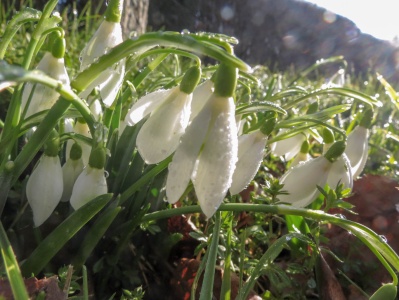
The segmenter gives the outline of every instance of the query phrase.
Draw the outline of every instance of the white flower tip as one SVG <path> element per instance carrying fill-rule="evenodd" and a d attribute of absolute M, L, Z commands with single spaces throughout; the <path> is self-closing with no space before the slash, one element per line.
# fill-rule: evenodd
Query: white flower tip
<path fill-rule="evenodd" d="M 216 206 L 211 203 L 210 203 L 206 205 L 202 205 L 201 208 L 202 211 L 208 219 L 212 217 L 215 213 L 219 207 L 220 206 Z"/>

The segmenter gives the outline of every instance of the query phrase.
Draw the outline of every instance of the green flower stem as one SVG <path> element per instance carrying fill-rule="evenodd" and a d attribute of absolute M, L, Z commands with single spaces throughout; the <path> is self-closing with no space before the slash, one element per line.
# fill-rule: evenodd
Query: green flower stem
<path fill-rule="evenodd" d="M 22 148 L 22 150 L 16 158 L 14 162 L 15 166 L 12 173 L 13 177 L 12 182 L 13 185 L 17 181 L 19 177 L 46 141 L 52 131 L 56 126 L 59 120 L 63 116 L 64 112 L 68 109 L 70 105 L 70 101 L 60 98 L 53 106 L 49 112 L 43 120 L 39 125 L 27 144 Z"/>
<path fill-rule="evenodd" d="M 135 88 L 137 88 L 146 77 L 165 60 L 169 53 L 161 53 L 161 54 L 148 64 L 134 79 L 132 83 Z M 149 53 L 152 52 L 151 54 L 156 54 L 155 51 L 157 50 L 161 50 L 166 51 L 166 49 L 157 49 L 155 50 L 151 50 L 146 52 L 144 55 Z"/>
<path fill-rule="evenodd" d="M 131 39 L 127 40 L 115 47 L 107 54 L 102 56 L 97 63 L 94 63 L 77 76 L 72 82 L 71 86 L 78 91 L 81 91 L 88 87 L 97 77 L 103 71 L 124 58 L 132 54 L 140 54 L 156 46 L 173 47 L 200 55 L 206 55 L 232 66 L 248 72 L 251 70 L 251 67 L 238 58 L 227 53 L 217 46 L 196 40 L 194 37 L 172 32 L 154 32 L 144 34 L 136 39 Z"/>
<path fill-rule="evenodd" d="M 33 32 L 31 36 L 31 39 L 26 51 L 22 65 L 25 69 L 28 69 L 32 60 L 34 52 L 44 30 L 46 21 L 50 16 L 58 2 L 58 0 L 52 0 L 48 1 L 44 8 L 40 19 Z"/>
<path fill-rule="evenodd" d="M 16 81 L 21 82 L 30 82 L 42 84 L 54 89 L 58 92 L 61 96 L 57 102 L 64 98 L 62 101 L 67 101 L 68 105 L 59 117 L 60 118 L 64 112 L 68 109 L 70 103 L 77 109 L 88 125 L 93 136 L 94 136 L 95 128 L 94 124 L 95 120 L 90 110 L 84 101 L 79 98 L 69 87 L 63 85 L 58 81 L 50 77 L 39 71 L 29 71 L 22 77 L 17 79 Z M 16 125 L 15 127 L 10 127 L 12 130 L 8 134 L 13 137 L 11 139 L 4 130 L 2 134 L 2 138 L 0 144 L 0 149 L 6 149 L 2 155 L 2 167 L 3 167 L 14 143 L 19 134 L 18 130 L 15 130 L 15 128 L 20 128 Z M 54 106 L 48 113 L 45 119 L 54 119 Z M 43 129 L 49 132 L 56 126 L 52 125 L 53 126 Z M 43 126 L 44 120 L 43 121 L 39 126 Z M 7 117 L 9 114 L 7 112 Z"/>
<path fill-rule="evenodd" d="M 22 61 L 22 66 L 24 69 L 28 69 L 32 61 L 37 45 L 39 44 L 42 33 L 49 27 L 54 27 L 61 19 L 57 17 L 58 22 L 56 21 L 53 23 L 54 18 L 50 18 L 50 16 L 58 2 L 57 0 L 49 0 L 45 6 L 37 25 L 31 36 L 31 38 L 25 53 L 23 63 Z M 2 135 L 6 137 L 7 136 L 14 133 L 13 142 L 8 148 L 8 155 L 11 151 L 10 147 L 13 147 L 18 133 L 15 133 L 14 128 L 18 127 L 17 126 L 20 121 L 20 111 L 22 91 L 22 85 L 19 85 L 14 91 L 6 116 L 3 130 Z"/>
<path fill-rule="evenodd" d="M 324 211 L 318 210 L 301 209 L 286 205 L 269 205 L 255 204 L 231 203 L 229 204 L 221 204 L 219 208 L 220 211 L 226 211 L 241 212 L 246 211 L 287 215 L 296 215 L 322 222 L 327 222 L 341 227 L 351 232 L 358 237 L 361 236 L 367 239 L 371 243 L 367 246 L 372 246 L 399 272 L 399 257 L 391 247 L 387 243 L 383 241 L 379 235 L 367 227 L 358 223 L 349 220 L 343 219 L 337 216 L 325 213 Z M 147 214 L 143 217 L 142 222 L 147 222 L 164 218 L 169 218 L 173 216 L 187 214 L 200 213 L 201 211 L 200 206 L 187 206 L 167 210 L 159 211 Z"/>
<path fill-rule="evenodd" d="M 305 95 L 287 103 L 287 104 L 282 107 L 286 110 L 295 106 L 300 102 L 310 98 L 316 98 L 316 96 L 325 95 L 335 95 L 342 96 L 355 99 L 363 102 L 368 105 L 374 105 L 378 107 L 382 106 L 381 102 L 370 96 L 360 92 L 350 89 L 344 88 L 330 87 L 332 88 L 319 89 Z"/>
<path fill-rule="evenodd" d="M 208 250 L 209 254 L 208 253 L 208 258 L 206 262 L 206 266 L 201 290 L 200 295 L 200 300 L 207 300 L 213 298 L 213 290 L 215 271 L 219 241 L 219 235 L 221 224 L 220 212 L 215 212 L 215 222 L 210 243 Z"/>
<path fill-rule="evenodd" d="M 229 212 L 230 213 L 226 213 L 226 219 L 224 223 L 227 224 L 227 229 L 226 227 L 227 232 L 226 241 L 226 250 L 224 260 L 224 267 L 222 283 L 220 298 L 222 300 L 230 300 L 231 298 L 231 271 L 232 249 L 232 234 L 233 214 Z"/>

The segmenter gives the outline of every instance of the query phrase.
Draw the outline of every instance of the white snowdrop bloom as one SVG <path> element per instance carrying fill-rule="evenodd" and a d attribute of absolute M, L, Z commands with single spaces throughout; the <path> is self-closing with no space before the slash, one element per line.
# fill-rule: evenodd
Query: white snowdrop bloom
<path fill-rule="evenodd" d="M 107 193 L 107 184 L 106 179 L 104 173 L 104 169 L 98 169 L 87 165 L 78 177 L 75 182 L 72 192 L 70 200 L 71 206 L 76 210 L 96 197 Z"/>
<path fill-rule="evenodd" d="M 179 144 L 180 138 L 185 131 L 190 119 L 192 96 L 202 73 L 197 65 L 187 70 L 180 84 L 180 85 L 165 91 L 163 90 L 148 94 L 137 101 L 130 110 L 125 118 L 128 125 L 134 125 L 148 115 L 150 115 L 140 129 L 137 138 L 137 149 L 147 164 L 152 164 L 157 163 L 165 159 L 175 151 Z"/>
<path fill-rule="evenodd" d="M 283 140 L 281 140 L 271 144 L 270 146 L 272 153 L 276 156 L 284 156 L 287 161 L 291 160 L 293 158 L 299 153 L 302 143 L 306 140 L 306 136 L 302 134 L 298 134 Z M 287 129 L 283 129 L 282 128 L 281 133 L 282 133 L 288 130 Z"/>
<path fill-rule="evenodd" d="M 235 119 L 235 105 L 232 97 L 223 97 L 213 94 L 199 113 L 192 121 L 181 138 L 181 141 L 177 149 L 169 166 L 169 172 L 166 185 L 166 193 L 168 201 L 171 203 L 177 202 L 184 192 L 191 178 L 200 205 L 202 210 L 207 217 L 211 217 L 221 204 L 231 184 L 237 158 L 237 150 L 238 146 L 237 135 L 237 131 Z"/>
<path fill-rule="evenodd" d="M 22 98 L 22 110 L 24 110 L 27 104 L 30 97 L 31 99 L 25 117 L 26 118 L 34 114 L 44 110 L 50 109 L 54 104 L 59 97 L 59 93 L 54 89 L 40 84 L 27 83 L 23 89 Z M 52 53 L 46 52 L 41 60 L 37 66 L 36 69 L 41 71 L 45 73 L 49 76 L 59 81 L 64 85 L 69 86 L 70 82 L 69 77 L 66 70 L 64 62 L 64 58 L 58 58 L 54 57 Z"/>
<path fill-rule="evenodd" d="M 305 207 L 315 200 L 320 193 L 316 186 L 324 187 L 327 183 L 331 188 L 335 188 L 338 182 L 343 183 L 348 188 L 352 188 L 353 183 L 348 161 L 343 153 L 345 149 L 345 142 L 337 142 L 331 146 L 329 150 L 325 155 L 309 160 L 290 169 L 280 178 L 280 183 L 284 184 L 283 190 L 287 191 L 288 194 L 278 196 L 281 201 L 289 203 L 296 207 Z"/>
<path fill-rule="evenodd" d="M 63 191 L 63 176 L 59 156 L 48 156 L 44 154 L 40 159 L 38 164 L 30 176 L 27 183 L 26 190 L 26 195 L 33 212 L 34 225 L 37 227 L 47 220 L 54 210 L 60 201 Z"/>
<path fill-rule="evenodd" d="M 347 146 L 345 152 L 349 160 L 352 169 L 353 177 L 357 178 L 363 170 L 367 160 L 368 156 L 368 141 L 369 129 L 362 126 L 358 126 L 347 136 Z"/>
<path fill-rule="evenodd" d="M 119 23 L 103 20 L 96 32 L 87 44 L 81 53 L 81 66 L 80 70 L 82 71 L 95 62 L 103 55 L 109 52 L 109 50 L 119 44 L 123 41 L 121 25 Z M 121 60 L 102 72 L 86 89 L 79 94 L 80 97 L 85 98 L 89 95 L 94 88 L 98 87 L 100 95 L 104 104 L 108 107 L 112 105 L 122 84 L 125 70 L 125 60 Z"/>
<path fill-rule="evenodd" d="M 232 195 L 237 194 L 247 187 L 256 174 L 263 160 L 264 152 L 266 146 L 267 138 L 259 129 L 250 133 L 242 135 L 238 137 L 238 159 L 235 170 L 233 176 L 232 183 L 229 190 Z"/>
<path fill-rule="evenodd" d="M 157 163 L 165 159 L 175 151 L 179 143 L 180 138 L 184 132 L 189 122 L 192 94 L 183 93 L 178 86 L 166 91 L 158 91 L 147 95 L 138 100 L 133 106 L 125 119 L 128 125 L 133 125 L 149 114 L 151 115 L 145 122 L 138 133 L 137 140 L 137 149 L 147 164 L 152 164 Z M 154 98 L 154 93 L 159 96 Z"/>
<path fill-rule="evenodd" d="M 332 163 L 323 156 L 313 159 L 289 169 L 280 179 L 280 183 L 284 184 L 283 190 L 287 191 L 288 195 L 279 195 L 278 198 L 283 202 L 291 203 L 294 207 L 304 207 L 311 203 L 320 194 L 316 186 L 318 185 L 322 187 L 326 184 L 329 172 Z"/>

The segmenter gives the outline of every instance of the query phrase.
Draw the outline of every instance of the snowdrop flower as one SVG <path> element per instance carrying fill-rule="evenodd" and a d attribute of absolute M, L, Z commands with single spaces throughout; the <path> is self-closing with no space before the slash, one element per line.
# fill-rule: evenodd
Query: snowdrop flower
<path fill-rule="evenodd" d="M 58 155 L 58 150 L 59 142 L 58 135 L 54 131 L 46 144 L 45 152 L 40 159 L 38 164 L 30 176 L 27 183 L 26 190 L 26 195 L 33 212 L 33 219 L 35 227 L 39 226 L 47 220 L 58 204 L 61 198 L 63 191 L 63 175 L 60 162 Z"/>
<path fill-rule="evenodd" d="M 233 68 L 221 64 L 218 70 L 218 75 L 216 79 L 214 92 L 201 110 L 187 128 L 169 166 L 169 172 L 166 185 L 166 193 L 169 203 L 176 203 L 184 192 L 191 178 L 200 205 L 203 212 L 208 218 L 212 216 L 221 204 L 231 184 L 237 158 L 238 144 L 235 117 L 235 105 L 232 96 L 235 90 L 237 71 Z"/>
<path fill-rule="evenodd" d="M 73 187 L 76 180 L 83 170 L 84 168 L 84 164 L 82 158 L 82 148 L 78 143 L 74 143 L 71 149 L 69 158 L 67 159 L 65 163 L 62 167 L 63 175 L 63 192 L 61 200 L 63 202 L 69 201 L 71 196 Z"/>
<path fill-rule="evenodd" d="M 237 194 L 247 187 L 256 174 L 258 170 L 263 159 L 265 146 L 267 141 L 267 136 L 260 131 L 259 129 L 248 134 L 245 134 L 238 137 L 238 159 L 232 180 L 232 183 L 229 190 L 232 195 Z"/>
<path fill-rule="evenodd" d="M 285 160 L 288 161 L 290 160 L 298 154 L 302 145 L 302 143 L 306 140 L 306 136 L 303 134 L 298 134 L 293 136 L 286 139 L 275 142 L 270 145 L 272 152 L 275 156 L 285 156 Z M 281 133 L 283 133 L 287 131 L 287 129 L 283 129 L 282 128 Z"/>
<path fill-rule="evenodd" d="M 81 53 L 81 65 L 80 70 L 82 71 L 88 67 L 91 64 L 97 61 L 99 57 L 109 52 L 110 49 L 123 42 L 121 25 L 120 24 L 120 15 L 122 11 L 123 1 L 110 1 L 107 7 L 104 19 L 95 33 Z M 125 70 L 125 60 L 122 60 L 105 70 L 83 91 L 79 95 L 80 97 L 85 98 L 89 95 L 94 88 L 98 87 L 100 95 L 104 104 L 108 107 L 112 105 L 122 84 Z"/>
<path fill-rule="evenodd" d="M 342 158 L 342 155 L 345 148 L 345 143 L 340 141 L 332 145 L 327 153 L 321 156 L 298 165 L 290 169 L 284 174 L 280 180 L 280 183 L 284 184 L 284 189 L 289 193 L 284 195 L 279 195 L 279 199 L 283 202 L 291 203 L 294 207 L 304 207 L 306 206 L 316 199 L 320 192 L 317 188 L 317 186 L 324 187 L 327 182 L 333 189 L 339 181 L 349 188 L 352 188 L 352 175 L 346 159 Z"/>
<path fill-rule="evenodd" d="M 363 170 L 367 160 L 368 156 L 368 141 L 369 129 L 362 126 L 358 126 L 348 135 L 347 142 L 347 147 L 345 153 L 349 159 L 353 174 L 353 178 L 357 178 Z"/>
<path fill-rule="evenodd" d="M 125 120 L 129 126 L 134 125 L 145 117 L 150 114 L 150 116 L 143 125 L 140 130 L 137 137 L 137 149 L 147 164 L 153 164 L 162 161 L 174 152 L 179 144 L 180 137 L 183 135 L 189 122 L 190 116 L 192 93 L 200 78 L 200 69 L 197 67 L 192 67 L 186 73 L 180 85 L 169 90 L 158 91 L 148 94 L 137 101 L 128 113 Z"/>
<path fill-rule="evenodd" d="M 76 180 L 74 184 L 70 200 L 71 206 L 76 210 L 95 198 L 108 192 L 106 179 L 104 174 L 105 156 L 105 151 L 103 147 L 98 147 L 91 152 L 89 163 L 81 173 Z"/>
<path fill-rule="evenodd" d="M 28 107 L 24 118 L 26 118 L 34 114 L 51 108 L 59 97 L 59 93 L 54 89 L 38 84 L 27 83 L 24 88 L 22 96 L 22 109 L 24 110 L 28 104 Z M 69 86 L 70 82 L 65 66 L 64 62 L 65 40 L 61 38 L 57 38 L 54 43 L 52 52 L 46 52 L 36 68 L 36 69 L 45 73 L 49 76 L 59 81 L 64 85 Z"/>
<path fill-rule="evenodd" d="M 367 161 L 368 155 L 368 138 L 373 118 L 373 113 L 372 109 L 366 109 L 363 113 L 360 123 L 347 137 L 347 147 L 345 153 L 349 159 L 352 170 L 353 176 L 355 178 L 357 178 L 363 170 Z"/>

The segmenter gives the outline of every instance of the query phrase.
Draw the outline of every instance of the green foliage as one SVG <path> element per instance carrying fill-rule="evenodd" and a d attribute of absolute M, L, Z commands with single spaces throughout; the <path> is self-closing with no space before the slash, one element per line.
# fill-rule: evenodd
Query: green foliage
<path fill-rule="evenodd" d="M 173 154 L 157 164 L 146 164 L 139 152 L 137 140 L 145 119 L 132 126 L 122 126 L 129 109 L 141 97 L 159 89 L 169 89 L 180 84 L 187 70 L 195 70 L 196 82 L 201 73 L 201 82 L 211 78 L 219 67 L 211 65 L 203 66 L 202 57 L 207 55 L 233 71 L 234 83 L 224 95 L 233 96 L 236 104 L 236 119 L 242 121 L 242 132 L 246 134 L 259 130 L 268 136 L 267 146 L 268 152 L 274 143 L 302 134 L 307 136 L 312 157 L 323 155 L 322 133 L 327 127 L 342 146 L 351 131 L 360 123 L 366 109 L 373 108 L 369 156 L 364 173 L 379 174 L 395 177 L 398 173 L 399 127 L 397 123 L 398 93 L 382 78 L 370 74 L 367 82 L 351 76 L 340 86 L 318 74 L 318 67 L 327 64 L 346 69 L 346 63 L 341 56 L 319 61 L 302 72 L 274 74 L 265 66 L 249 66 L 234 55 L 232 49 L 238 40 L 221 34 L 201 33 L 151 32 L 125 41 L 107 52 L 84 70 L 80 69 L 79 54 L 102 20 L 98 12 L 99 4 L 89 0 L 81 12 L 69 14 L 67 7 L 60 16 L 51 14 L 57 2 L 52 0 L 42 11 L 26 8 L 14 15 L 1 10 L 0 73 L 0 190 L 2 275 L 7 277 L 16 299 L 27 299 L 22 277 L 58 274 L 61 289 L 67 287 L 69 299 L 88 299 L 90 285 L 98 299 L 129 299 L 134 300 L 164 297 L 172 292 L 170 286 L 165 285 L 175 274 L 176 265 L 187 257 L 199 261 L 191 287 L 191 297 L 233 299 L 233 290 L 238 290 L 237 299 L 246 299 L 253 291 L 265 299 L 305 299 L 306 295 L 319 293 L 313 271 L 321 251 L 326 251 L 323 223 L 335 224 L 350 232 L 371 250 L 392 277 L 393 283 L 383 284 L 370 299 L 395 299 L 399 257 L 376 233 L 364 226 L 330 213 L 338 208 L 350 212 L 355 208 L 344 199 L 351 193 L 344 185 L 316 187 L 321 194 L 308 209 L 279 204 L 279 197 L 287 193 L 279 179 L 292 163 L 267 152 L 255 177 L 247 189 L 238 195 L 228 195 L 213 218 L 205 220 L 194 194 L 195 185 L 189 183 L 178 205 L 166 204 L 165 184 Z M 60 133 L 61 150 L 58 154 L 63 164 L 68 157 L 67 143 L 74 140 L 84 146 L 104 145 L 107 156 L 101 162 L 107 177 L 108 194 L 97 197 L 73 213 L 68 203 L 60 203 L 45 225 L 33 230 L 32 216 L 25 194 L 26 181 L 53 129 Z M 40 72 L 32 70 L 49 46 L 48 35 L 53 32 L 60 33 L 66 40 L 65 64 L 72 81 L 71 88 Z M 42 84 L 57 91 L 62 96 L 50 109 L 38 113 L 24 120 L 21 116 L 22 83 Z M 121 59 L 126 61 L 125 78 L 113 104 L 108 107 L 102 102 L 101 92 L 95 89 L 84 101 L 78 94 Z M 88 125 L 91 136 L 65 131 L 65 118 L 78 119 Z M 89 108 L 98 99 L 103 112 L 99 118 Z M 220 294 L 214 294 L 218 277 L 216 270 L 222 270 Z M 179 226 L 172 226 L 175 217 L 181 217 Z M 175 254 L 182 250 L 190 252 L 184 256 Z M 305 284 L 299 284 L 296 279 L 300 277 Z M 189 85 L 191 91 L 197 83 Z M 238 69 L 237 87 L 235 80 Z"/>

